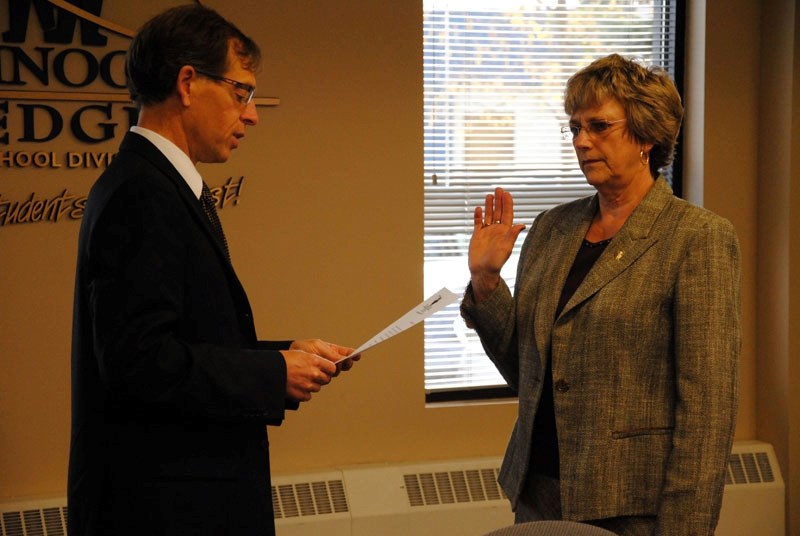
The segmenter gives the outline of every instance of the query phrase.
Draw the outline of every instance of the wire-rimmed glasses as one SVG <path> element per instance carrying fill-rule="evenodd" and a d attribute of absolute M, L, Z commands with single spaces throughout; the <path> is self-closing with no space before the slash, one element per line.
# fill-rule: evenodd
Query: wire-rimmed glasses
<path fill-rule="evenodd" d="M 217 81 L 223 82 L 231 85 L 235 88 L 246 92 L 246 95 L 244 95 L 234 92 L 240 103 L 246 106 L 248 104 L 252 101 L 256 89 L 254 86 L 247 84 L 228 78 L 208 72 L 195 68 L 197 73 Z"/>
<path fill-rule="evenodd" d="M 564 140 L 570 142 L 575 139 L 583 129 L 591 137 L 599 137 L 608 133 L 609 129 L 612 125 L 626 121 L 626 119 L 621 119 L 609 121 L 605 120 L 595 119 L 588 121 L 586 125 L 574 124 L 574 123 L 561 127 L 560 131 Z"/>

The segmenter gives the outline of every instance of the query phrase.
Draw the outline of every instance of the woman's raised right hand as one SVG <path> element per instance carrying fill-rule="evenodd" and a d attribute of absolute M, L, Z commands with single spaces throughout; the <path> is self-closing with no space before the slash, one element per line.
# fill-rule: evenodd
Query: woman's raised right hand
<path fill-rule="evenodd" d="M 511 255 L 515 241 L 526 225 L 513 223 L 513 199 L 511 194 L 498 187 L 493 194 L 487 194 L 484 207 L 476 207 L 474 214 L 474 227 L 469 249 L 469 265 L 473 294 L 478 302 L 489 296 L 499 283 L 501 269 Z"/>

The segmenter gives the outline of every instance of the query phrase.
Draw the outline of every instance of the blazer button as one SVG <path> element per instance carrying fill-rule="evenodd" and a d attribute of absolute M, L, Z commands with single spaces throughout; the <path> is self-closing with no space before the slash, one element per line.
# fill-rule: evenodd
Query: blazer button
<path fill-rule="evenodd" d="M 560 379 L 555 382 L 554 386 L 556 391 L 559 392 L 565 392 L 569 391 L 570 387 L 570 384 L 566 381 L 562 379 Z"/>

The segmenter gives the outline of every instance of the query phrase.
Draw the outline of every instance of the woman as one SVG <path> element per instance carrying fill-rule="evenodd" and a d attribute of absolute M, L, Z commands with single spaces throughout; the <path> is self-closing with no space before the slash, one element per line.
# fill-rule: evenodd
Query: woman
<path fill-rule="evenodd" d="M 478 333 L 485 350 L 519 398 L 519 414 L 500 473 L 500 481 L 514 508 L 517 522 L 541 519 L 568 519 L 588 522 L 625 535 L 651 534 L 683 536 L 713 534 L 719 515 L 727 460 L 732 444 L 738 395 L 739 313 L 739 249 L 734 229 L 727 220 L 673 196 L 659 170 L 671 162 L 683 111 L 678 91 L 665 72 L 613 55 L 597 60 L 571 77 L 565 90 L 565 110 L 570 119 L 562 134 L 573 143 L 581 170 L 597 194 L 544 211 L 535 220 L 520 253 L 514 297 L 499 274 L 523 225 L 513 224 L 513 198 L 499 187 L 476 211 L 469 255 L 471 279 L 462 303 L 462 315 Z"/>

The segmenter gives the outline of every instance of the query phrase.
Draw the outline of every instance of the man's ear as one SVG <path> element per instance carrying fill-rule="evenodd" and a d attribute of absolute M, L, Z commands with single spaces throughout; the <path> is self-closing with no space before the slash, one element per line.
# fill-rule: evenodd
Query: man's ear
<path fill-rule="evenodd" d="M 191 102 L 192 86 L 197 81 L 198 75 L 194 67 L 185 64 L 179 71 L 176 82 L 176 90 L 181 102 L 184 106 L 188 106 Z"/>

